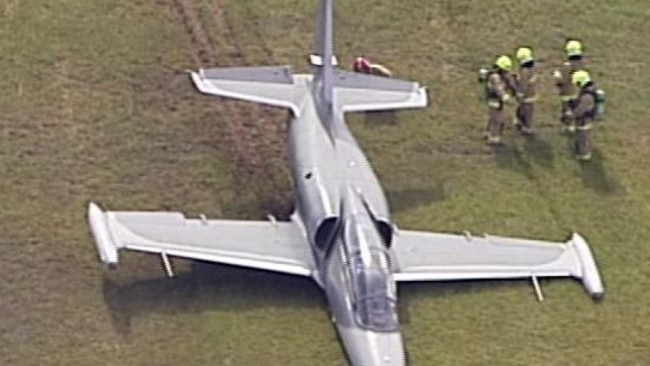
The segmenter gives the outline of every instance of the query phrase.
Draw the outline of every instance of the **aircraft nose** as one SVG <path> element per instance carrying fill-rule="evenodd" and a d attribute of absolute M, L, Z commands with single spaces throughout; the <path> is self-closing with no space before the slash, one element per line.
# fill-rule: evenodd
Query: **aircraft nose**
<path fill-rule="evenodd" d="M 347 331 L 346 347 L 353 366 L 406 366 L 405 354 L 401 337 L 400 332 L 392 332 L 388 333 L 361 331 Z"/>
<path fill-rule="evenodd" d="M 371 341 L 372 347 L 375 351 L 374 358 L 374 365 L 381 366 L 405 366 L 406 362 L 404 358 L 404 348 L 402 345 L 402 338 L 399 333 L 395 332 L 396 333 L 376 333 L 372 335 L 373 340 Z"/>

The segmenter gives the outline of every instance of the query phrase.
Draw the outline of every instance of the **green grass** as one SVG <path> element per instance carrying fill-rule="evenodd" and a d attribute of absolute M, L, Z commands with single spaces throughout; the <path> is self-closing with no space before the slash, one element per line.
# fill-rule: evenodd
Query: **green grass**
<path fill-rule="evenodd" d="M 183 70 L 203 65 L 293 64 L 298 71 L 307 71 L 305 56 L 311 51 L 314 2 L 293 0 L 73 1 L 6 0 L 0 4 L 0 328 L 0 365 L 341 365 L 344 359 L 327 315 L 323 294 L 308 280 L 177 260 L 179 279 L 165 280 L 157 257 L 125 253 L 120 271 L 105 273 L 98 263 L 84 217 L 90 199 L 117 210 L 174 210 L 217 217 L 258 219 L 270 211 L 286 212 L 291 194 L 283 147 L 284 112 L 202 96 L 193 89 Z M 539 305 L 527 282 L 484 282 L 406 285 L 400 288 L 402 329 L 414 365 L 646 365 L 650 363 L 650 265 L 650 136 L 646 114 L 650 48 L 644 47 L 650 11 L 646 1 L 571 1 L 369 0 L 337 2 L 337 54 L 345 66 L 360 52 L 392 68 L 398 77 L 418 80 L 429 87 L 432 103 L 426 110 L 398 112 L 393 123 L 390 115 L 350 116 L 349 121 L 387 190 L 398 226 L 411 229 L 482 233 L 562 240 L 575 229 L 592 243 L 608 292 L 604 302 L 594 305 L 576 281 L 542 281 L 547 300 Z M 532 144 L 508 132 L 507 147 L 496 154 L 480 141 L 486 112 L 477 99 L 475 71 L 499 53 L 511 52 L 520 44 L 531 44 L 538 53 L 543 84 L 535 122 L 541 138 Z M 587 166 L 573 161 L 566 138 L 556 132 L 557 103 L 549 74 L 562 59 L 561 46 L 567 35 L 584 38 L 594 76 L 608 94 L 607 120 L 594 131 L 598 158 Z M 181 2 L 190 16 L 178 12 Z"/>

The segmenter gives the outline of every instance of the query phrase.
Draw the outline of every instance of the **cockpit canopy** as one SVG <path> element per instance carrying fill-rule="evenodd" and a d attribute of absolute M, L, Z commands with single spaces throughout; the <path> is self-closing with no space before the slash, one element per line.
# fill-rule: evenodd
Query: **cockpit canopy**
<path fill-rule="evenodd" d="M 345 229 L 344 240 L 347 256 L 347 269 L 355 316 L 358 325 L 364 329 L 381 332 L 391 332 L 398 330 L 398 321 L 396 305 L 396 289 L 394 284 L 387 250 L 374 225 L 362 225 L 353 218 L 347 222 Z"/>
<path fill-rule="evenodd" d="M 362 272 L 358 273 L 354 301 L 354 310 L 358 324 L 365 329 L 382 332 L 387 332 L 396 331 L 399 325 L 397 314 L 395 287 L 391 278 L 382 271 L 370 270 L 367 269 Z"/>

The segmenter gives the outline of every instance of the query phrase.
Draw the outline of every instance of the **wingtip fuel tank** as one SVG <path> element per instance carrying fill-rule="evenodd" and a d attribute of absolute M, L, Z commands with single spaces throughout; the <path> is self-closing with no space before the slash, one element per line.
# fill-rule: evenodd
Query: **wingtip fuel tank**
<path fill-rule="evenodd" d="M 573 233 L 569 243 L 574 248 L 581 266 L 581 273 L 579 277 L 587 291 L 594 300 L 602 300 L 604 296 L 604 288 L 599 271 L 592 253 L 587 243 L 583 237 L 577 233 Z"/>
<path fill-rule="evenodd" d="M 91 229 L 91 233 L 94 238 L 100 261 L 105 264 L 108 268 L 112 269 L 116 268 L 119 261 L 118 251 L 116 246 L 109 231 L 106 215 L 99 207 L 97 204 L 90 202 L 88 210 L 88 219 Z"/>

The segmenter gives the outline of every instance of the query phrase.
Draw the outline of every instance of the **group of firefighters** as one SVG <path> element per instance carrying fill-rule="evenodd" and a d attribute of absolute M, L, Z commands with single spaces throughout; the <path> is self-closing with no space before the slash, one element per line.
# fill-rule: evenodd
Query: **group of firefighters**
<path fill-rule="evenodd" d="M 510 56 L 501 55 L 496 58 L 491 68 L 481 68 L 479 77 L 488 107 L 488 120 L 485 136 L 487 144 L 501 144 L 502 135 L 511 114 L 511 106 L 515 107 L 513 122 L 517 130 L 526 135 L 534 135 L 533 124 L 534 107 L 537 100 L 537 78 L 536 61 L 531 47 L 519 47 L 514 54 L 519 68 L 513 71 L 513 61 Z M 574 136 L 576 153 L 579 160 L 586 161 L 592 159 L 592 145 L 591 130 L 594 122 L 602 113 L 604 98 L 604 92 L 596 86 L 585 66 L 582 43 L 574 38 L 566 41 L 564 48 L 566 58 L 561 67 L 554 71 L 553 76 L 561 102 L 561 110 L 560 121 L 563 132 Z M 393 73 L 384 66 L 370 61 L 363 57 L 357 57 L 352 65 L 354 72 L 390 77 Z"/>
<path fill-rule="evenodd" d="M 532 124 L 535 103 L 537 99 L 536 83 L 537 79 L 535 60 L 532 49 L 528 47 L 519 47 L 514 54 L 518 65 L 517 70 L 513 70 L 513 61 L 508 55 L 501 55 L 496 58 L 491 69 L 484 68 L 480 70 L 479 80 L 483 86 L 488 109 L 488 122 L 485 135 L 487 144 L 501 144 L 501 137 L 509 116 L 509 105 L 516 106 L 515 116 L 513 120 L 516 127 L 522 134 L 530 135 L 534 132 Z M 576 153 L 578 160 L 587 161 L 592 158 L 592 145 L 591 130 L 594 122 L 600 115 L 604 106 L 604 92 L 596 87 L 589 73 L 585 68 L 582 43 L 574 39 L 566 41 L 564 49 L 566 58 L 561 67 L 554 71 L 553 76 L 561 102 L 561 111 L 560 120 L 563 132 L 574 135 Z"/>

